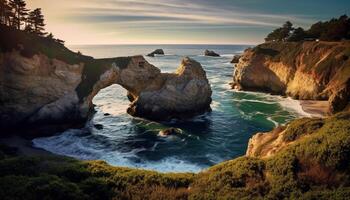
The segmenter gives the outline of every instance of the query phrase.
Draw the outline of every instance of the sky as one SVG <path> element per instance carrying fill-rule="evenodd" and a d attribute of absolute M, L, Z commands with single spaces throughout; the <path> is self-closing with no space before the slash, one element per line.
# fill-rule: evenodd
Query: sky
<path fill-rule="evenodd" d="M 318 21 L 325 20 L 345 14 L 350 15 L 350 0 L 273 0 L 26 0 L 29 9 L 42 8 L 46 24 L 46 31 L 50 32 L 70 45 L 77 44 L 257 44 L 263 42 L 265 36 L 274 29 L 280 26 L 286 21 L 290 21 L 297 26 L 305 28 Z"/>

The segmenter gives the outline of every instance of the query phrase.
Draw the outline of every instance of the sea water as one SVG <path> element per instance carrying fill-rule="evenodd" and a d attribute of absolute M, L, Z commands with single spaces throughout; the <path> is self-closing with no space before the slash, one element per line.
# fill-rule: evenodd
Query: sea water
<path fill-rule="evenodd" d="M 174 72 L 184 56 L 188 56 L 200 62 L 205 70 L 213 91 L 211 107 L 212 111 L 188 120 L 181 121 L 175 120 L 165 123 L 160 123 L 130 116 L 126 112 L 129 102 L 126 96 L 127 91 L 118 85 L 113 85 L 100 91 L 93 100 L 97 112 L 84 129 L 70 129 L 50 137 L 37 138 L 32 141 L 35 146 L 57 154 L 69 156 L 80 159 L 96 159 L 103 160 L 112 165 L 149 169 L 164 172 L 198 172 L 217 163 L 244 155 L 247 148 L 249 138 L 257 132 L 268 131 L 279 125 L 284 124 L 293 119 L 308 114 L 303 112 L 298 102 L 289 98 L 254 92 L 244 92 L 232 90 L 229 84 L 232 80 L 234 67 L 230 62 L 234 55 L 240 54 L 250 46 L 240 45 L 89 45 L 81 46 L 71 46 L 72 49 L 97 58 L 125 56 L 144 55 L 158 48 L 162 48 L 165 52 L 165 56 L 145 57 L 149 62 L 159 68 L 164 72 Z M 181 134 L 167 137 L 161 137 L 158 131 L 171 127 L 181 129 Z M 222 55 L 221 57 L 206 57 L 202 55 L 206 48 L 212 50 Z M 103 125 L 103 129 L 96 129 L 95 124 Z"/>

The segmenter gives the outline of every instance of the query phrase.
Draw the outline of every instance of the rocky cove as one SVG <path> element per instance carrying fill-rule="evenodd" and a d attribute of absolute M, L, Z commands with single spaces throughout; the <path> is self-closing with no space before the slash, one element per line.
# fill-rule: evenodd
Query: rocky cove
<path fill-rule="evenodd" d="M 229 74 L 228 80 L 232 80 L 232 65 L 229 63 L 233 55 L 220 59 L 217 67 L 210 63 L 217 62 L 219 58 L 209 58 L 192 55 L 188 57 L 172 55 L 177 63 L 181 57 L 180 66 L 174 71 L 162 72 L 142 56 L 96 59 L 72 52 L 63 46 L 40 41 L 43 46 L 30 47 L 31 38 L 21 39 L 17 38 L 18 44 L 10 44 L 2 39 L 2 50 L 0 58 L 1 125 L 5 134 L 47 126 L 42 132 L 49 130 L 58 125 L 62 131 L 76 126 L 80 127 L 98 115 L 107 114 L 99 111 L 92 101 L 102 89 L 116 83 L 126 89 L 128 98 L 131 102 L 126 110 L 131 116 L 150 119 L 140 122 L 132 117 L 126 119 L 142 125 L 176 118 L 184 121 L 180 128 L 186 131 L 186 126 L 193 126 L 198 123 L 200 135 L 181 135 L 180 139 L 194 146 L 208 136 L 203 133 L 216 128 L 207 117 L 211 115 L 238 115 L 237 112 L 224 113 L 233 106 L 224 105 L 210 114 L 210 108 L 219 98 L 235 99 L 227 104 L 237 103 L 247 107 L 238 111 L 247 112 L 252 107 L 260 112 L 253 112 L 249 117 L 257 117 L 275 115 L 278 127 L 268 133 L 275 125 L 263 125 L 267 120 L 250 121 L 227 118 L 220 122 L 222 130 L 228 125 L 227 132 L 244 131 L 264 132 L 253 136 L 249 143 L 246 155 L 238 154 L 235 159 L 230 158 L 198 173 L 166 173 L 121 167 L 114 167 L 103 161 L 82 161 L 59 156 L 32 154 L 30 158 L 18 158 L 11 148 L 1 147 L 1 182 L 12 186 L 18 183 L 9 182 L 9 176 L 14 173 L 27 177 L 27 181 L 34 184 L 38 176 L 41 182 L 54 182 L 68 195 L 81 195 L 97 188 L 100 196 L 106 199 L 116 195 L 120 198 L 135 198 L 148 191 L 147 198 L 164 193 L 166 197 L 201 199 L 214 199 L 219 192 L 228 198 L 233 195 L 238 198 L 262 198 L 266 196 L 277 199 L 292 196 L 314 195 L 319 193 L 334 194 L 334 188 L 341 185 L 348 188 L 348 174 L 349 118 L 348 108 L 340 102 L 348 102 L 348 48 L 348 43 L 267 43 L 245 51 L 235 69 L 234 80 L 237 89 L 260 91 L 288 95 L 298 99 L 329 99 L 331 112 L 346 111 L 323 119 L 307 119 L 291 120 L 299 117 L 279 108 L 276 113 L 269 113 L 267 104 L 276 105 L 273 100 L 261 105 L 261 101 L 267 101 L 260 94 L 236 92 L 219 84 L 213 84 L 213 77 L 224 65 Z M 130 135 L 122 138 L 129 147 L 136 148 L 139 144 L 148 144 L 142 137 L 148 130 L 139 133 L 140 143 L 128 140 Z M 215 142 L 211 146 L 219 146 L 225 141 L 237 139 L 241 149 L 246 147 L 236 134 Z M 307 57 L 324 57 L 325 63 L 321 61 L 307 63 Z M 168 153 L 175 150 L 174 146 L 182 146 L 177 140 L 172 147 L 170 142 L 162 144 L 170 149 Z M 156 54 L 152 63 L 162 59 L 169 59 L 168 55 L 158 58 Z M 44 175 L 38 173 L 35 169 L 43 166 L 49 166 L 43 169 Z M 216 79 L 223 79 L 227 87 L 229 82 L 219 73 Z M 283 51 L 290 47 L 298 52 L 289 56 L 290 51 Z M 187 155 L 196 154 L 196 151 L 183 149 Z M 8 162 L 21 167 L 12 169 Z M 60 149 L 70 148 L 64 142 Z M 221 151 L 227 155 L 226 149 L 232 149 L 231 145 Z M 60 135 L 54 135 L 59 140 L 51 140 L 62 142 Z M 78 137 L 68 137 L 68 140 L 78 140 Z M 121 123 L 120 134 L 126 125 Z M 255 95 L 252 100 L 244 96 Z M 286 116 L 278 122 L 278 116 Z M 52 51 L 47 52 L 45 47 L 50 47 Z M 211 147 L 210 143 L 205 143 L 206 147 Z M 101 130 L 109 131 L 107 126 Z M 251 101 L 255 104 L 243 104 Z M 139 130 L 141 126 L 133 125 Z M 249 135 L 242 133 L 246 139 Z M 91 134 L 87 132 L 82 137 Z M 81 145 L 88 146 L 89 142 Z M 114 146 L 115 142 L 107 145 Z M 202 152 L 210 148 L 204 148 Z M 66 185 L 73 189 L 67 189 Z"/>
<path fill-rule="evenodd" d="M 236 67 L 233 82 L 233 88 L 245 90 L 264 91 L 282 95 L 287 95 L 296 99 L 307 100 L 329 100 L 329 113 L 335 113 L 349 108 L 350 68 L 350 61 L 349 57 L 350 47 L 350 42 L 271 42 L 262 44 L 254 48 L 246 50 Z"/>

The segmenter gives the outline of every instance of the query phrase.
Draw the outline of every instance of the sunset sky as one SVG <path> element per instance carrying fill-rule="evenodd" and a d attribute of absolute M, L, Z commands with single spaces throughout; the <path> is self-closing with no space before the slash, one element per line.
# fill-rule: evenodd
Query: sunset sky
<path fill-rule="evenodd" d="M 311 24 L 320 20 L 325 20 L 345 14 L 350 15 L 350 0 L 319 0 L 315 1 L 299 0 L 288 1 L 278 0 L 152 0 L 63 0 L 56 1 L 49 0 L 27 0 L 28 8 L 41 7 L 45 16 L 48 32 L 52 32 L 56 37 L 65 40 L 67 44 L 254 44 L 262 42 L 267 33 L 289 20 L 296 25 L 306 28 Z"/>

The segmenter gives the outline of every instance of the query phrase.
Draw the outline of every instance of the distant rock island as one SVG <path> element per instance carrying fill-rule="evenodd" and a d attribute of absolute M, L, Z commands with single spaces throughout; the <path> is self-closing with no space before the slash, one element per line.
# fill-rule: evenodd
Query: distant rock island
<path fill-rule="evenodd" d="M 231 61 L 230 63 L 234 64 L 239 63 L 239 59 L 243 56 L 239 55 L 235 55 Z"/>
<path fill-rule="evenodd" d="M 156 55 L 164 55 L 164 53 L 163 49 L 157 49 L 152 52 L 148 54 L 147 55 L 147 56 L 152 57 L 154 57 Z"/>
<path fill-rule="evenodd" d="M 204 55 L 207 56 L 215 57 L 219 57 L 221 56 L 213 51 L 209 50 L 205 50 Z"/>

